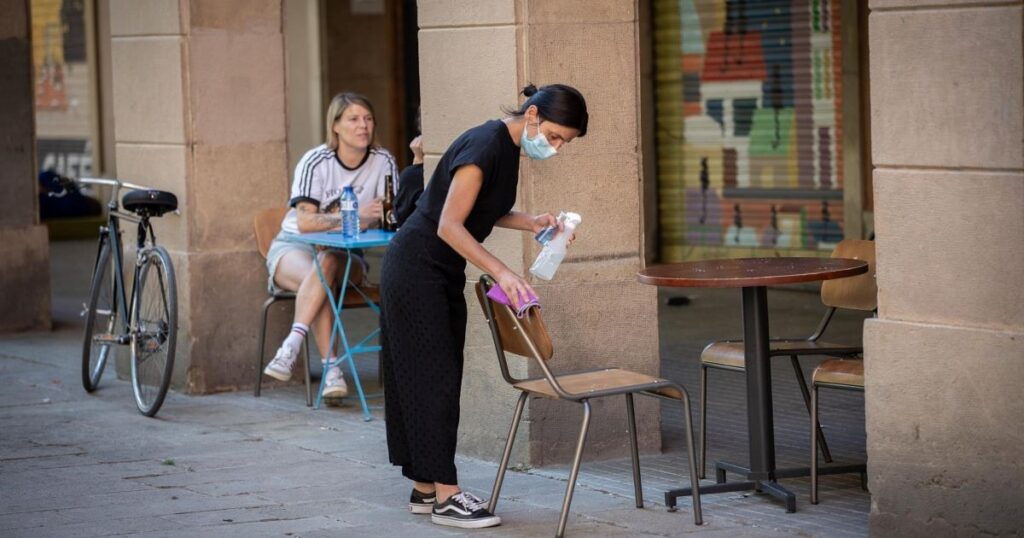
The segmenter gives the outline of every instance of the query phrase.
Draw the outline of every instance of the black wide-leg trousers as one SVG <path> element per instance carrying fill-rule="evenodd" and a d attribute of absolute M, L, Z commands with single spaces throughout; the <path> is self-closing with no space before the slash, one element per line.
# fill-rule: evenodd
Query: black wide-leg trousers
<path fill-rule="evenodd" d="M 381 338 L 384 374 L 386 429 L 390 463 L 402 467 L 403 476 L 419 482 L 458 483 L 455 458 L 460 411 L 460 398 L 463 367 L 467 309 L 464 297 L 465 263 L 438 263 L 431 251 L 430 241 L 440 241 L 435 232 L 402 229 L 390 244 L 382 264 L 381 287 Z"/>

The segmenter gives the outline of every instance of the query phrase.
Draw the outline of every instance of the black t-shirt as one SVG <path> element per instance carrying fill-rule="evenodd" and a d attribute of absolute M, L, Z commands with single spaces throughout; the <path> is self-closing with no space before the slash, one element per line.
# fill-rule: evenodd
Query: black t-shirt
<path fill-rule="evenodd" d="M 401 226 L 408 218 L 416 208 L 416 202 L 421 195 L 424 189 L 424 175 L 423 164 L 413 164 L 402 170 L 400 174 L 399 186 L 397 194 L 394 200 L 394 212 L 398 225 Z"/>
<path fill-rule="evenodd" d="M 515 203 L 517 191 L 520 149 L 513 141 L 504 122 L 497 120 L 492 120 L 465 132 L 452 143 L 442 157 L 425 190 L 417 202 L 417 212 L 437 225 L 454 176 L 459 167 L 473 163 L 483 171 L 483 184 L 472 209 L 465 221 L 464 226 L 477 241 L 482 242 L 489 236 L 497 220 L 510 212 Z"/>

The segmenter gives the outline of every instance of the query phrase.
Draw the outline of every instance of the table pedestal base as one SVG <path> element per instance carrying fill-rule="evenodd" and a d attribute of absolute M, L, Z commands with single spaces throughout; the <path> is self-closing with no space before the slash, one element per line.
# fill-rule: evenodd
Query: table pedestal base
<path fill-rule="evenodd" d="M 795 495 L 776 482 L 767 480 L 750 481 L 727 483 L 719 483 L 700 487 L 701 495 L 730 492 L 748 491 L 765 492 L 785 502 L 787 513 L 796 512 L 796 500 Z M 684 497 L 692 494 L 692 488 L 681 488 L 665 492 L 665 502 L 669 512 L 677 511 L 676 502 L 678 497 Z"/>
<path fill-rule="evenodd" d="M 756 477 L 748 468 L 725 462 L 716 462 L 715 466 L 716 478 L 715 484 L 700 487 L 701 495 L 730 492 L 751 491 L 767 493 L 784 502 L 787 513 L 792 513 L 796 511 L 796 496 L 773 479 L 762 477 Z M 866 477 L 866 468 L 864 464 L 820 466 L 817 474 L 822 475 L 857 473 L 861 474 L 862 486 Z M 692 488 L 680 488 L 665 492 L 665 503 L 671 513 L 676 511 L 677 498 L 692 495 Z M 790 468 L 778 469 L 773 473 L 776 478 L 788 478 L 806 476 L 810 475 L 810 467 Z M 726 478 L 727 471 L 743 476 L 747 481 L 727 483 Z"/>

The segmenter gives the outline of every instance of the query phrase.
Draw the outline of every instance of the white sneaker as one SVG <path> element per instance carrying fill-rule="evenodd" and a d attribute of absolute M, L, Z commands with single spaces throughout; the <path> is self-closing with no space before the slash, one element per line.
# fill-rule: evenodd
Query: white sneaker
<path fill-rule="evenodd" d="M 327 369 L 323 392 L 324 397 L 338 398 L 348 396 L 348 388 L 343 376 L 342 372 L 339 366 L 335 365 Z"/>
<path fill-rule="evenodd" d="M 288 381 L 291 377 L 291 373 L 297 357 L 298 351 L 287 346 L 282 346 L 277 352 L 273 360 L 268 364 L 263 373 L 280 381 Z"/>

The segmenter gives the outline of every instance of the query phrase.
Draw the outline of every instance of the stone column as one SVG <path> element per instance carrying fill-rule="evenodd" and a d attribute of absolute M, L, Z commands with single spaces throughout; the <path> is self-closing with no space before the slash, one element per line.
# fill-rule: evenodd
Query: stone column
<path fill-rule="evenodd" d="M 38 214 L 35 158 L 35 129 L 29 5 L 27 0 L 0 0 L 0 57 L 0 143 L 0 298 L 0 332 L 50 328 L 49 246 L 46 227 L 39 224 Z"/>
<path fill-rule="evenodd" d="M 178 280 L 179 336 L 173 385 L 178 389 L 194 393 L 228 390 L 252 383 L 260 304 L 265 297 L 266 274 L 253 237 L 252 218 L 257 209 L 284 204 L 288 195 L 282 7 L 280 0 L 149 0 L 111 0 L 112 61 L 117 165 L 119 177 L 176 193 L 182 215 L 166 215 L 156 225 L 157 238 L 171 251 Z"/>
<path fill-rule="evenodd" d="M 1024 462 L 1020 419 L 1024 412 L 1021 384 L 1024 379 L 1024 106 L 1022 56 L 1022 6 L 1020 2 L 931 1 L 926 8 L 911 0 L 872 0 L 869 15 L 871 114 L 880 317 L 865 324 L 866 403 L 869 477 L 872 495 L 871 532 L 878 536 L 1010 535 L 1024 527 Z"/>
<path fill-rule="evenodd" d="M 555 345 L 554 370 L 562 372 L 599 366 L 618 366 L 656 375 L 659 369 L 656 289 L 637 284 L 634 273 L 642 266 L 642 177 L 641 170 L 638 17 L 634 3 L 609 0 L 590 2 L 585 10 L 577 4 L 526 0 L 459 1 L 421 0 L 419 6 L 422 109 L 428 173 L 448 144 L 463 131 L 488 119 L 501 117 L 500 106 L 518 104 L 516 92 L 529 81 L 540 85 L 559 82 L 577 86 L 587 99 L 591 115 L 590 133 L 565 147 L 559 157 L 543 162 L 522 161 L 517 209 L 531 213 L 573 210 L 584 216 L 577 240 L 553 282 L 534 280 Z M 470 310 L 459 447 L 463 453 L 496 460 L 500 455 L 517 394 L 500 377 L 492 343 L 472 288 L 479 273 L 470 267 L 466 298 Z M 565 461 L 572 456 L 582 415 L 580 406 L 537 399 L 530 400 L 511 463 L 530 466 Z M 628 455 L 624 404 L 621 398 L 596 402 L 586 456 L 596 458 Z M 525 274 L 539 250 L 529 234 L 497 229 L 485 245 L 513 269 Z M 642 449 L 649 451 L 660 449 L 658 403 L 641 398 L 636 405 Z M 513 358 L 519 376 L 540 374 L 539 368 Z"/>

